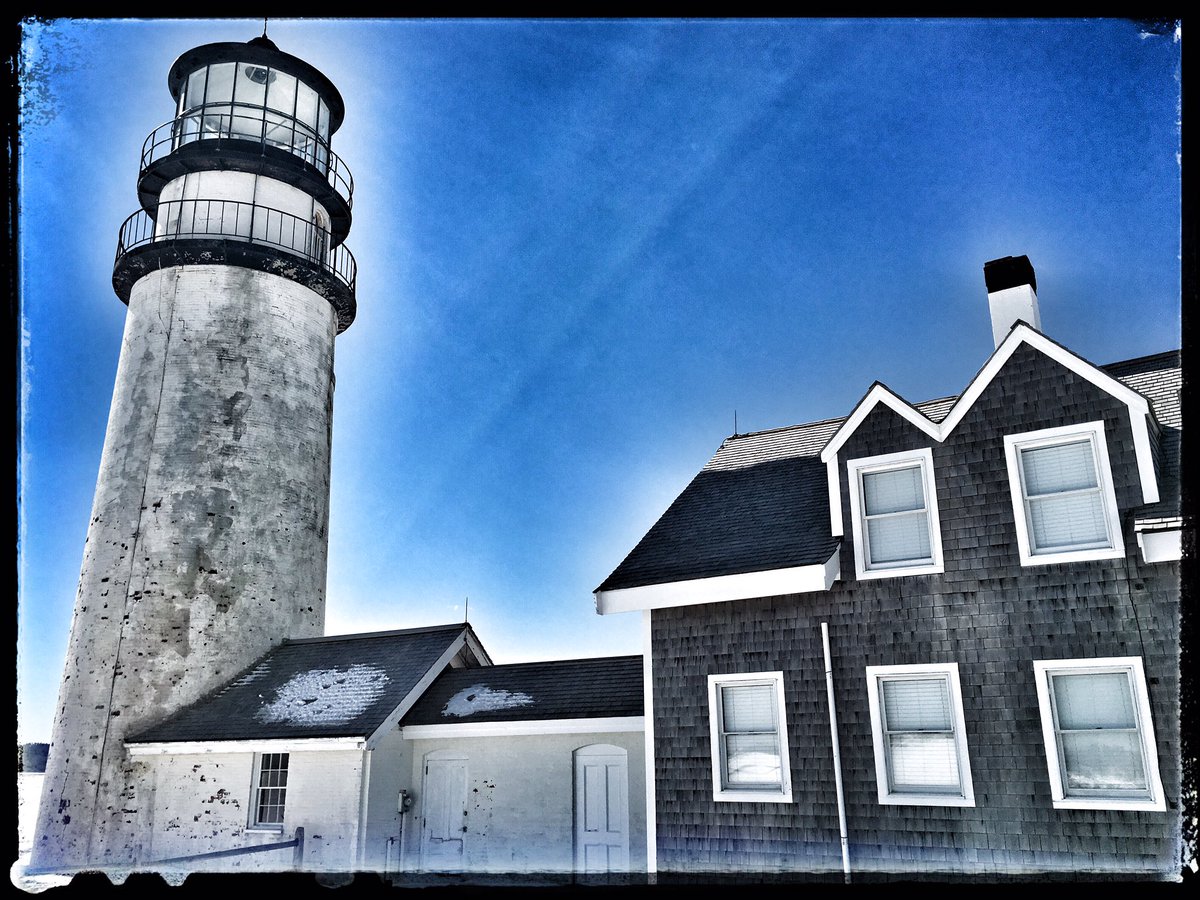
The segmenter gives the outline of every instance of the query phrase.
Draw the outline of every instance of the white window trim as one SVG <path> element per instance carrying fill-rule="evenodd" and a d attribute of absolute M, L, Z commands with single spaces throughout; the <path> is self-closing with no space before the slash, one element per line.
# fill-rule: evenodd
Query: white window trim
<path fill-rule="evenodd" d="M 869 706 L 873 738 L 878 797 L 879 804 L 960 807 L 974 807 L 975 803 L 958 669 L 958 663 L 946 663 L 876 666 L 866 667 Z M 883 727 L 882 706 L 878 688 L 880 677 L 896 676 L 945 675 L 950 687 L 951 705 L 962 793 L 958 795 L 929 793 L 895 792 L 889 789 L 888 758 Z"/>
<path fill-rule="evenodd" d="M 782 671 L 773 672 L 708 675 L 709 711 L 712 763 L 714 801 L 740 802 L 790 803 L 792 799 L 789 746 L 788 742 Z M 771 683 L 775 690 L 775 696 L 781 760 L 781 789 L 772 791 L 749 789 L 729 788 L 723 787 L 723 756 L 720 735 L 720 700 L 719 688 L 727 684 L 748 683 Z"/>
<path fill-rule="evenodd" d="M 916 450 L 886 454 L 846 461 L 851 511 L 856 578 L 860 580 L 942 573 L 944 568 L 937 497 L 933 471 L 932 451 L 929 447 Z M 881 565 L 868 568 L 866 553 L 867 540 L 863 502 L 860 487 L 862 473 L 911 466 L 918 462 L 921 467 L 930 535 L 931 562 L 920 565 Z"/>
<path fill-rule="evenodd" d="M 258 822 L 261 767 L 264 755 L 281 755 L 289 757 L 287 769 L 290 778 L 292 772 L 290 754 L 286 752 L 281 753 L 273 751 L 269 754 L 265 753 L 255 753 L 253 760 L 249 810 L 249 819 L 246 832 L 283 833 L 287 814 L 290 785 L 284 785 L 284 800 L 283 804 L 284 822 L 276 823 Z"/>
<path fill-rule="evenodd" d="M 1058 809 L 1146 810 L 1165 811 L 1166 805 L 1159 767 L 1157 750 L 1143 664 L 1141 657 L 1105 658 L 1033 661 L 1053 807 Z M 1082 671 L 1124 671 L 1131 674 L 1134 691 L 1134 706 L 1138 720 L 1138 731 L 1148 772 L 1149 798 L 1125 799 L 1118 797 L 1068 797 L 1063 784 L 1050 692 L 1050 674 Z"/>
<path fill-rule="evenodd" d="M 1005 436 L 1004 441 L 1011 499 L 1013 510 L 1021 566 L 1030 566 L 1066 562 L 1110 559 L 1124 556 L 1124 547 L 1103 420 L 1077 425 L 1064 426 Z M 1110 547 L 1039 553 L 1033 553 L 1029 531 L 1019 451 L 1034 446 L 1059 444 L 1083 437 L 1090 438 L 1099 473 L 1099 486 L 1102 493 Z"/>

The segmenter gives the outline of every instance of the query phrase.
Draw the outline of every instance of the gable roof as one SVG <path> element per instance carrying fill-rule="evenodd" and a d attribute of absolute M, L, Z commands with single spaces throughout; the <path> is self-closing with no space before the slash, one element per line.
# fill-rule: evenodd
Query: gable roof
<path fill-rule="evenodd" d="M 691 592 L 721 578 L 795 567 L 828 566 L 839 543 L 840 506 L 829 499 L 841 495 L 821 453 L 855 416 L 849 416 L 730 437 L 621 563 L 596 590 L 597 608 L 602 613 L 654 605 L 645 599 L 651 589 L 688 581 Z M 1143 403 L 1153 418 L 1142 420 L 1159 431 L 1158 501 L 1140 510 L 1138 517 L 1179 515 L 1180 353 L 1175 350 L 1097 368 L 1021 322 L 1006 339 L 1012 344 L 1003 356 L 998 349 L 963 394 L 910 405 L 877 381 L 855 410 L 882 401 L 911 420 L 918 417 L 927 421 L 922 430 L 948 433 L 1019 343 L 1028 341 L 1041 349 L 1051 349 L 1057 359 L 1069 354 L 1072 369 L 1087 367 L 1090 380 L 1129 403 Z M 643 592 L 641 604 L 615 602 L 620 592 Z M 711 597 L 706 602 L 733 597 Z"/>
<path fill-rule="evenodd" d="M 368 738 L 390 720 L 407 710 L 419 689 L 431 681 L 463 646 L 469 642 L 477 656 L 483 653 L 468 624 L 457 624 L 354 635 L 341 635 L 286 641 L 213 693 L 185 707 L 162 722 L 128 738 L 126 744 L 329 738 Z"/>
<path fill-rule="evenodd" d="M 1148 400 L 1138 392 L 1022 321 L 1017 321 L 1008 334 L 939 423 L 934 423 L 877 381 L 821 451 L 821 458 L 827 465 L 829 512 L 832 533 L 843 534 L 837 466 L 837 452 L 878 404 L 887 406 L 938 442 L 945 440 L 1020 346 L 1031 346 L 1128 406 L 1144 504 L 1154 504 L 1160 500 L 1150 435 L 1152 423 L 1147 420 L 1151 410 Z"/>
<path fill-rule="evenodd" d="M 641 655 L 534 662 L 492 666 L 479 669 L 450 669 L 443 672 L 401 720 L 401 726 L 460 724 L 468 723 L 643 716 L 643 661 Z"/>

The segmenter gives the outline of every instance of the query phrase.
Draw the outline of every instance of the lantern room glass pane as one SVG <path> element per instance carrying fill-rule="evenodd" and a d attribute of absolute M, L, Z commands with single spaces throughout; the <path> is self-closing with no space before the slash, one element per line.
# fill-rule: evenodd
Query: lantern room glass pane
<path fill-rule="evenodd" d="M 184 93 L 181 99 L 182 109 L 191 109 L 204 103 L 207 66 L 190 74 L 187 80 Z"/>
<path fill-rule="evenodd" d="M 313 129 L 316 129 L 318 114 L 317 110 L 318 98 L 314 89 L 299 81 L 297 88 L 296 119 Z"/>
<path fill-rule="evenodd" d="M 238 80 L 236 90 L 236 101 L 240 104 L 248 104 L 261 107 L 266 105 L 266 93 L 268 82 L 276 76 L 269 68 L 253 64 L 241 63 L 238 67 Z"/>
<path fill-rule="evenodd" d="M 297 81 L 294 76 L 280 71 L 273 71 L 271 80 L 268 86 L 266 104 L 269 108 L 283 113 L 289 116 L 293 115 L 296 102 L 296 89 Z"/>
<path fill-rule="evenodd" d="M 322 99 L 319 103 L 319 115 L 317 128 L 318 134 L 322 141 L 328 142 L 329 138 L 329 110 Z"/>
<path fill-rule="evenodd" d="M 217 64 L 209 67 L 208 83 L 204 101 L 206 104 L 221 103 L 227 103 L 231 101 L 233 96 L 233 85 L 235 64 L 231 62 Z"/>

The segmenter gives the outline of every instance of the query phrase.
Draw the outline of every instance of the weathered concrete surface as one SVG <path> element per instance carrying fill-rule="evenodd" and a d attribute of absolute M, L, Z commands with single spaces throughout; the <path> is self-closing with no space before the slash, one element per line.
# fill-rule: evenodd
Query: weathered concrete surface
<path fill-rule="evenodd" d="M 294 839 L 298 826 L 305 830 L 302 866 L 305 870 L 343 872 L 355 870 L 363 753 L 356 750 L 290 752 L 282 829 L 278 831 L 250 828 L 254 752 L 189 754 L 142 757 L 156 786 L 153 813 L 153 835 L 148 835 L 147 862 L 235 848 L 269 845 Z M 189 865 L 191 870 L 231 872 L 292 870 L 295 850 L 287 848 L 224 858 Z"/>
<path fill-rule="evenodd" d="M 148 832 L 138 821 L 153 803 L 152 781 L 124 754 L 123 739 L 208 692 L 285 638 L 317 636 L 323 632 L 326 568 L 335 314 L 326 299 L 279 276 L 229 266 L 187 266 L 155 271 L 133 288 L 83 562 L 32 860 L 38 868 L 130 863 L 144 853 Z"/>

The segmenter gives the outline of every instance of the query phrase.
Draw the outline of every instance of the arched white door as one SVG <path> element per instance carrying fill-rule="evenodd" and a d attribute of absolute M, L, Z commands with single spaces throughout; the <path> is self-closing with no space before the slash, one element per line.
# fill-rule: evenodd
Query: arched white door
<path fill-rule="evenodd" d="M 467 825 L 467 758 L 463 754 L 453 751 L 434 751 L 426 756 L 424 764 L 421 828 L 421 869 L 435 871 L 458 871 L 464 868 L 465 844 Z"/>
<path fill-rule="evenodd" d="M 626 750 L 613 745 L 597 744 L 575 750 L 575 865 L 576 871 L 598 873 L 628 871 L 629 856 L 628 762 Z"/>

